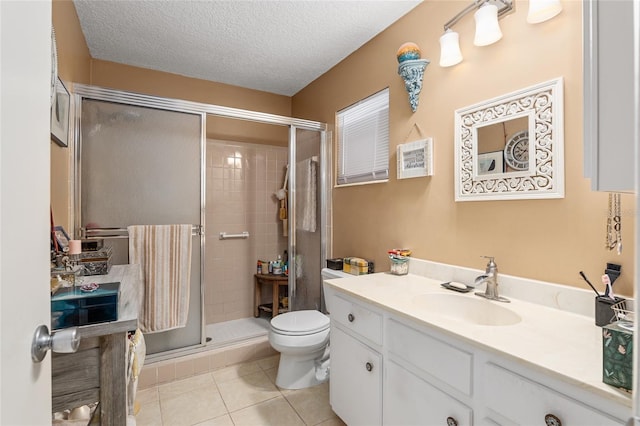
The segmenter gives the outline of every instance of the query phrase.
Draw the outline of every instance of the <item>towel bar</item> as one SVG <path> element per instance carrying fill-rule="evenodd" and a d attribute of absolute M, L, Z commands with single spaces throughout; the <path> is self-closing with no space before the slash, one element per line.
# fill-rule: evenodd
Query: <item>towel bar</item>
<path fill-rule="evenodd" d="M 108 228 L 80 228 L 81 238 L 86 240 L 109 239 L 129 239 L 127 228 Z M 204 231 L 202 225 L 192 225 L 192 236 L 202 235 Z"/>
<path fill-rule="evenodd" d="M 219 237 L 220 240 L 231 239 L 245 239 L 249 237 L 249 233 L 248 231 L 244 231 L 244 232 L 236 234 L 228 234 L 225 232 L 220 232 Z"/>

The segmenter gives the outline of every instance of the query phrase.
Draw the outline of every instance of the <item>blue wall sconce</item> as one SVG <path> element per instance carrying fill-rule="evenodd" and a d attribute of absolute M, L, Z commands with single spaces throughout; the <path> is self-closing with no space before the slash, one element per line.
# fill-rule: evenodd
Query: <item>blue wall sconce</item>
<path fill-rule="evenodd" d="M 398 73 L 403 79 L 405 83 L 405 87 L 408 93 L 410 105 L 413 113 L 417 110 L 424 72 L 430 61 L 426 59 L 421 59 L 421 53 L 419 47 L 414 43 L 409 42 L 401 45 L 397 52 L 397 59 L 399 63 L 398 69 Z"/>

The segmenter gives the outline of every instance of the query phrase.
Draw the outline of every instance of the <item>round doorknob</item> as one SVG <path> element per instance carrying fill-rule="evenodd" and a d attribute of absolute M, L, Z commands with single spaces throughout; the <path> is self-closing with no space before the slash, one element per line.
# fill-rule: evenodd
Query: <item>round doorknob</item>
<path fill-rule="evenodd" d="M 353 314 L 349 313 L 347 319 L 348 317 L 348 321 L 350 322 L 352 322 L 356 319 L 355 318 Z"/>
<path fill-rule="evenodd" d="M 447 426 L 458 426 L 458 423 L 456 419 L 450 416 L 446 419 Z"/>
<path fill-rule="evenodd" d="M 372 363 L 368 362 L 365 365 L 366 370 L 370 372 L 372 371 L 373 367 Z"/>
<path fill-rule="evenodd" d="M 47 326 L 41 325 L 36 328 L 32 342 L 31 354 L 33 363 L 38 363 L 43 360 L 48 350 L 52 350 L 58 353 L 72 353 L 77 351 L 80 342 L 80 338 L 77 327 L 70 328 L 54 332 L 50 334 Z"/>

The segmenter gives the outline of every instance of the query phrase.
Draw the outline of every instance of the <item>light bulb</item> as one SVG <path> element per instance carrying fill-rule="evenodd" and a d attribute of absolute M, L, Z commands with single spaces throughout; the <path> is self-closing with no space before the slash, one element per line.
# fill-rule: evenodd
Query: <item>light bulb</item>
<path fill-rule="evenodd" d="M 474 17 L 476 24 L 476 29 L 474 41 L 474 45 L 479 46 L 484 46 L 492 44 L 496 42 L 502 38 L 502 33 L 498 21 L 498 7 L 492 4 L 486 3 L 475 12 Z"/>
<path fill-rule="evenodd" d="M 529 0 L 529 9 L 527 17 L 527 22 L 532 24 L 544 22 L 558 15 L 562 10 L 562 6 L 559 0 Z"/>
<path fill-rule="evenodd" d="M 461 52 L 459 45 L 459 34 L 451 29 L 447 29 L 444 34 L 440 37 L 441 55 L 439 65 L 442 67 L 447 67 L 455 65 L 461 62 L 463 58 Z"/>

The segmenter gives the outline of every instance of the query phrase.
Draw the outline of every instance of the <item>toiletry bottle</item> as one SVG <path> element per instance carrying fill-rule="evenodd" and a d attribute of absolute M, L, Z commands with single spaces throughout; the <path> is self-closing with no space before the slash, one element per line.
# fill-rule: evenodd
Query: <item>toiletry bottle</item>
<path fill-rule="evenodd" d="M 260 274 L 261 274 L 262 270 L 261 269 L 261 263 L 258 259 L 257 264 L 257 273 Z"/>

